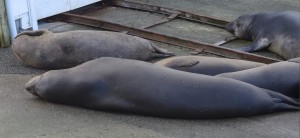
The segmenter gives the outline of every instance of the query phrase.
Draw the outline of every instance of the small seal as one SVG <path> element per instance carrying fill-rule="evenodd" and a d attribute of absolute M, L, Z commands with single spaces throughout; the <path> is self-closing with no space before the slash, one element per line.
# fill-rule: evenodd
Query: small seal
<path fill-rule="evenodd" d="M 286 110 L 299 110 L 300 103 L 279 93 L 257 87 L 253 85 L 232 79 L 184 72 L 175 70 L 149 63 L 135 60 L 104 57 L 84 63 L 78 66 L 68 69 L 50 71 L 40 76 L 35 77 L 28 82 L 25 86 L 27 91 L 44 99 L 51 102 L 59 103 L 83 107 L 98 110 L 106 110 L 130 113 L 135 113 L 162 117 L 175 118 L 218 118 L 243 117 L 269 113 Z"/>
<path fill-rule="evenodd" d="M 254 62 L 249 61 L 232 59 L 222 58 L 213 57 L 197 56 L 175 56 L 177 57 L 173 57 L 161 60 L 155 63 L 155 64 L 163 66 L 177 70 L 194 73 L 201 74 L 209 75 L 213 76 L 218 74 L 232 72 L 248 69 L 257 67 L 265 65 L 266 64 Z"/>
<path fill-rule="evenodd" d="M 24 32 L 18 35 L 15 39 L 12 44 L 12 48 L 15 54 L 20 61 L 26 65 L 37 68 L 46 69 L 59 69 L 72 67 L 78 65 L 87 61 L 102 57 L 114 57 L 132 59 L 141 60 L 145 61 L 153 58 L 162 57 L 167 57 L 172 56 L 175 54 L 163 49 L 159 48 L 149 41 L 141 38 L 120 33 L 104 31 L 73 31 L 58 33 L 53 33 L 49 31 L 40 30 L 38 31 Z"/>
<path fill-rule="evenodd" d="M 269 13 L 263 13 L 249 14 L 243 15 L 231 22 L 226 25 L 226 30 L 230 32 L 239 38 L 249 40 L 253 40 L 253 43 L 248 46 L 238 49 L 239 50 L 247 52 L 251 52 L 263 49 L 268 47 L 268 50 L 281 56 L 286 59 L 297 58 L 295 57 L 300 57 L 300 12 L 294 11 L 283 11 L 285 12 Z"/>

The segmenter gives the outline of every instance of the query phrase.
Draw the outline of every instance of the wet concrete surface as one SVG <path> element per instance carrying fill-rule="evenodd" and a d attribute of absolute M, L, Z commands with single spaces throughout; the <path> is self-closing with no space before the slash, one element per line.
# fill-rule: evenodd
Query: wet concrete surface
<path fill-rule="evenodd" d="M 113 138 L 118 137 L 122 138 L 159 137 L 174 138 L 197 137 L 248 138 L 299 138 L 300 124 L 300 112 L 285 112 L 246 118 L 221 119 L 217 120 L 193 120 L 171 119 L 125 114 L 89 110 L 76 107 L 50 103 L 34 96 L 24 90 L 24 84 L 31 78 L 46 71 L 35 69 L 22 65 L 14 55 L 11 48 L 0 49 L 0 137 L 7 138 L 36 138 L 43 137 L 47 138 L 84 137 L 94 137 Z M 140 1 L 172 7 L 184 10 L 218 17 L 230 20 L 244 13 L 266 11 L 299 10 L 299 0 L 294 0 L 283 1 L 275 0 L 253 0 L 249 1 L 245 0 L 224 1 L 208 0 L 173 0 L 172 2 L 165 0 L 138 0 Z M 172 35 L 180 35 L 184 37 L 213 43 L 228 35 L 228 33 L 217 28 L 209 28 L 199 24 L 183 22 L 182 20 L 178 20 L 150 29 L 166 32 Z M 114 9 L 107 9 L 113 11 L 101 16 L 107 20 L 125 23 L 125 24 L 137 27 L 165 18 L 163 16 L 154 14 L 142 13 L 137 14 L 135 11 L 123 11 L 117 19 L 115 16 Z M 74 30 L 100 30 L 98 29 L 74 24 L 59 22 L 53 23 L 40 23 L 40 29 L 47 29 L 54 32 L 60 32 Z M 159 46 L 174 52 L 178 55 L 189 55 L 192 50 L 158 42 L 153 42 Z M 232 48 L 243 45 L 250 42 L 236 42 L 227 45 Z M 203 30 L 209 35 L 202 35 Z M 151 19 L 149 23 L 145 18 Z M 100 12 L 95 15 L 100 17 Z"/>

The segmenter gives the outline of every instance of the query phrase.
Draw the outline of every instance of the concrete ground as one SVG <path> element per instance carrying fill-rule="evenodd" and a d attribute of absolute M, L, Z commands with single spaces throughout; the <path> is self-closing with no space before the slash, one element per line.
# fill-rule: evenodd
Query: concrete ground
<path fill-rule="evenodd" d="M 242 118 L 211 120 L 193 120 L 171 119 L 125 114 L 88 110 L 76 107 L 49 103 L 33 96 L 24 90 L 24 85 L 29 79 L 38 74 L 45 72 L 45 70 L 39 70 L 24 66 L 19 62 L 13 54 L 11 48 L 0 49 L 0 138 L 34 138 L 43 137 L 47 138 L 84 137 L 118 137 L 122 138 L 141 137 L 176 137 L 180 138 L 191 137 L 205 137 L 238 138 L 242 137 L 247 138 L 258 138 L 262 137 L 281 138 L 299 138 L 300 124 L 299 112 L 285 112 L 246 118 Z M 296 0 L 234 0 L 230 1 L 226 0 L 222 1 L 214 0 L 172 0 L 172 2 L 165 0 L 138 0 L 141 1 L 156 4 L 218 17 L 225 19 L 231 20 L 242 14 L 252 12 L 271 11 L 294 10 L 300 10 L 300 2 Z M 165 32 L 171 35 L 180 35 L 192 39 L 213 43 L 229 35 L 226 31 L 219 29 L 180 20 L 176 21 L 152 28 L 152 30 Z M 138 26 L 149 23 L 152 21 L 162 19 L 161 15 L 156 15 L 115 8 L 108 8 L 106 13 L 90 13 L 106 20 L 118 22 L 133 26 Z M 67 23 L 55 22 L 57 23 L 41 23 L 40 28 L 49 30 L 55 32 L 83 29 L 96 29 L 89 27 Z M 155 42 L 159 46 L 175 52 L 178 55 L 188 55 L 192 50 Z M 234 43 L 227 45 L 235 47 L 241 44 Z"/>

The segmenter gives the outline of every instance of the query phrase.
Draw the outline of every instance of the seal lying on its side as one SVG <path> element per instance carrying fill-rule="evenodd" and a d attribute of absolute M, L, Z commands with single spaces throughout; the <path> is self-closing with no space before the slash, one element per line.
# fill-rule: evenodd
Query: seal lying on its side
<path fill-rule="evenodd" d="M 212 57 L 190 56 L 179 56 L 165 59 L 158 62 L 156 64 L 170 68 L 187 72 L 209 75 L 216 75 L 220 77 L 225 77 L 230 78 L 249 83 L 256 86 L 274 91 L 279 92 L 290 97 L 299 98 L 300 69 L 299 58 L 292 59 L 287 62 L 280 62 L 267 65 L 265 64 L 247 61 L 242 60 L 219 58 Z"/>
<path fill-rule="evenodd" d="M 195 56 L 176 56 L 178 57 L 173 57 L 165 59 L 162 60 L 155 63 L 155 64 L 159 65 L 178 70 L 194 73 L 200 74 L 211 75 L 211 76 L 223 73 L 232 72 L 248 69 L 257 67 L 265 65 L 266 64 L 254 62 L 249 61 L 232 59 L 222 58 L 213 57 Z"/>
<path fill-rule="evenodd" d="M 275 63 L 251 69 L 236 72 L 220 74 L 216 76 L 230 78 L 242 81 L 248 83 L 252 84 L 258 87 L 267 89 L 282 93 L 283 94 L 290 97 L 297 98 L 299 99 L 300 85 L 300 58 L 296 58 L 288 61 Z"/>
<path fill-rule="evenodd" d="M 47 101 L 78 106 L 99 110 L 108 110 L 143 114 L 163 117 L 178 118 L 217 118 L 242 117 L 287 110 L 299 110 L 299 103 L 281 94 L 268 90 L 259 88 L 250 84 L 232 79 L 219 77 L 196 74 L 170 69 L 149 63 L 135 60 L 112 58 L 101 58 L 84 63 L 76 67 L 68 69 L 50 71 L 40 76 L 35 77 L 28 82 L 25 87 L 31 93 L 39 96 Z"/>
<path fill-rule="evenodd" d="M 167 57 L 172 56 L 175 54 L 159 48 L 149 41 L 141 38 L 120 33 L 104 31 L 73 31 L 58 33 L 54 33 L 47 31 L 40 31 L 25 32 L 18 35 L 13 42 L 12 47 L 15 54 L 21 62 L 26 65 L 31 66 L 36 68 L 49 69 L 59 69 L 72 67 L 78 65 L 87 61 L 95 59 L 101 57 L 115 57 L 131 59 L 142 60 L 147 60 L 158 57 Z"/>
<path fill-rule="evenodd" d="M 253 43 L 251 45 L 238 49 L 247 52 L 251 52 L 269 47 L 267 49 L 281 56 L 286 59 L 297 58 L 295 57 L 300 57 L 300 12 L 292 11 L 284 11 L 286 12 L 270 13 L 262 13 L 242 15 L 233 21 L 226 25 L 226 29 L 237 37 L 243 39 L 249 40 L 253 40 Z"/>

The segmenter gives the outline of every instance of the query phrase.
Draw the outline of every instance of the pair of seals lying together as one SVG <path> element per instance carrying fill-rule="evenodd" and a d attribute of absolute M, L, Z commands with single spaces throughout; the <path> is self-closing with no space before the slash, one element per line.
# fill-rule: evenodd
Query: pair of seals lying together
<path fill-rule="evenodd" d="M 216 118 L 243 117 L 288 110 L 299 110 L 300 103 L 294 98 L 300 98 L 296 91 L 299 90 L 299 63 L 291 62 L 282 62 L 266 65 L 240 61 L 236 61 L 232 59 L 210 58 L 206 57 L 197 59 L 196 60 L 200 61 L 196 64 L 189 60 L 187 66 L 184 63 L 179 66 L 184 67 L 197 66 L 201 71 L 211 73 L 211 67 L 217 67 L 220 62 L 229 64 L 225 67 L 222 65 L 217 68 L 217 73 L 226 73 L 213 76 L 185 72 L 164 67 L 161 65 L 173 65 L 172 61 L 179 64 L 178 60 L 171 60 L 167 62 L 162 61 L 156 64 L 149 63 L 135 60 L 104 57 L 84 63 L 78 66 L 68 69 L 54 70 L 33 78 L 26 85 L 26 90 L 33 94 L 42 98 L 50 102 L 60 103 L 98 110 L 104 110 L 143 114 L 163 117 L 176 118 Z M 280 93 L 268 89 L 285 90 Z M 292 69 L 287 73 L 285 69 Z M 295 96 L 293 99 L 287 96 Z M 233 64 L 239 62 L 244 64 Z M 275 80 L 268 80 L 275 78 Z"/>
<path fill-rule="evenodd" d="M 191 56 L 181 56 L 177 57 L 173 57 L 162 60 L 156 63 L 156 64 L 177 70 L 194 73 L 221 77 L 230 78 L 248 83 L 256 86 L 262 88 L 267 89 L 281 93 L 287 96 L 299 99 L 300 75 L 300 58 L 291 59 L 287 61 L 279 62 L 267 65 L 266 64 L 248 61 L 232 59 L 218 58 L 211 57 Z"/>

